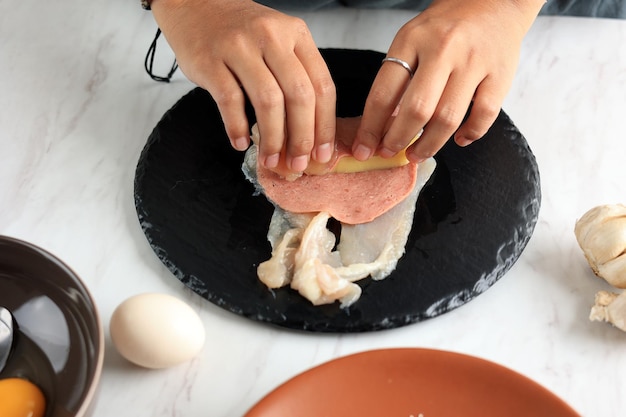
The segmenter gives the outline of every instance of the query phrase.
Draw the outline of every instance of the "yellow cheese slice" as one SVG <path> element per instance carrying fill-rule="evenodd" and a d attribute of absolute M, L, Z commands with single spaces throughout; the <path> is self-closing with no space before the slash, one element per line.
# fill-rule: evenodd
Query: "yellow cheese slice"
<path fill-rule="evenodd" d="M 375 155 L 364 161 L 358 160 L 351 156 L 345 156 L 339 159 L 331 172 L 340 173 L 348 173 L 361 172 L 375 170 L 387 169 L 404 166 L 410 162 L 406 156 L 406 149 L 418 139 L 421 134 L 421 131 L 411 140 L 407 147 L 392 157 L 388 158 L 385 158 Z"/>
<path fill-rule="evenodd" d="M 384 158 L 375 155 L 365 161 L 360 161 L 351 156 L 346 156 L 339 159 L 332 172 L 339 173 L 350 173 L 374 170 L 388 169 L 402 166 L 408 164 L 409 162 L 405 155 L 405 151 L 403 151 L 390 158 Z"/>

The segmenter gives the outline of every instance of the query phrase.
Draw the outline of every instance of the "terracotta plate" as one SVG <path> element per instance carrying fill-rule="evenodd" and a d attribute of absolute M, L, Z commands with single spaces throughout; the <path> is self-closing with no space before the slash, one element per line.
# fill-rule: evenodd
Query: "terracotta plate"
<path fill-rule="evenodd" d="M 435 350 L 406 348 L 377 350 L 355 354 L 331 361 L 300 374 L 279 387 L 264 398 L 247 413 L 245 417 L 297 416 L 302 417 L 337 416 L 348 417 L 451 417 L 580 417 L 566 403 L 535 382 L 509 369 L 488 361 L 456 353 Z"/>
<path fill-rule="evenodd" d="M 270 292 L 256 277 L 257 265 L 271 257 L 267 234 L 273 207 L 245 178 L 241 170 L 243 154 L 230 148 L 216 104 L 205 90 L 195 89 L 185 96 L 164 115 L 151 134 L 138 162 L 135 181 L 135 201 L 140 224 L 153 250 L 175 277 L 212 303 L 241 316 L 294 329 L 321 332 L 362 332 L 402 326 L 442 314 L 467 302 L 486 290 L 507 272 L 521 254 L 533 232 L 540 206 L 539 172 L 533 155 L 526 141 L 503 111 L 487 135 L 465 149 L 450 142 L 436 155 L 438 167 L 420 196 L 405 254 L 392 274 L 383 281 L 362 280 L 363 295 L 351 308 L 341 309 L 338 303 L 316 307 L 289 287 Z M 337 112 L 339 116 L 359 116 L 383 55 L 373 51 L 323 50 L 337 87 Z M 255 121 L 254 111 L 247 107 L 250 124 Z"/>

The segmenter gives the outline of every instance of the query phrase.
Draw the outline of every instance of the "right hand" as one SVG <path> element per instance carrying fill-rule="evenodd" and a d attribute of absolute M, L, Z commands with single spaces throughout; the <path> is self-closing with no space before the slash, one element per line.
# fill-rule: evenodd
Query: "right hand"
<path fill-rule="evenodd" d="M 311 157 L 319 162 L 326 163 L 334 150 L 336 90 L 327 66 L 314 42 L 305 22 L 249 0 L 152 0 L 152 9 L 155 19 L 173 50 L 181 69 L 190 80 L 208 91 L 216 101 L 232 146 L 239 150 L 245 150 L 250 145 L 250 127 L 244 111 L 245 91 L 254 108 L 260 132 L 259 162 L 269 169 L 276 168 L 282 156 L 291 172 L 301 172 L 306 168 Z"/>

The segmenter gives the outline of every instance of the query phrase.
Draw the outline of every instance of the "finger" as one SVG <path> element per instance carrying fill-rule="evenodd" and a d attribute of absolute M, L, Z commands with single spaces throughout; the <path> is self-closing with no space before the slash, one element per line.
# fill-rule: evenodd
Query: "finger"
<path fill-rule="evenodd" d="M 382 140 L 380 153 L 384 155 L 393 155 L 406 147 L 415 136 L 423 129 L 433 116 L 450 76 L 450 70 L 436 61 L 430 61 L 419 66 L 403 97 L 397 116 L 393 121 L 387 133 Z"/>
<path fill-rule="evenodd" d="M 329 161 L 333 155 L 336 126 L 336 89 L 329 70 L 319 51 L 311 39 L 311 42 L 304 42 L 303 46 L 298 45 L 295 51 L 306 71 L 311 81 L 314 90 L 315 98 L 315 120 L 314 147 L 311 156 L 318 162 L 325 163 Z"/>
<path fill-rule="evenodd" d="M 266 60 L 284 95 L 286 118 L 286 128 L 285 159 L 287 166 L 291 171 L 298 172 L 302 171 L 307 167 L 310 154 L 313 148 L 315 131 L 315 93 L 308 75 L 297 56 L 292 53 L 285 54 L 281 53 L 268 53 Z"/>
<path fill-rule="evenodd" d="M 357 131 L 352 150 L 354 157 L 360 160 L 365 160 L 372 156 L 378 147 L 383 137 L 388 121 L 396 109 L 410 80 L 410 74 L 401 66 L 392 62 L 386 62 L 381 67 L 373 83 L 365 103 L 362 121 Z"/>
<path fill-rule="evenodd" d="M 254 109 L 259 129 L 260 140 L 258 157 L 261 164 L 268 168 L 274 168 L 278 166 L 280 159 L 280 154 L 285 141 L 285 109 L 283 93 L 275 77 L 265 63 L 264 59 L 260 58 L 241 60 L 230 67 L 242 84 Z"/>
<path fill-rule="evenodd" d="M 213 76 L 204 84 L 216 103 L 224 124 L 226 133 L 233 148 L 243 151 L 247 149 L 250 143 L 250 129 L 247 117 L 245 113 L 245 96 L 236 78 L 225 65 L 210 70 Z"/>
<path fill-rule="evenodd" d="M 479 139 L 485 135 L 500 113 L 501 104 L 505 97 L 508 90 L 507 84 L 496 83 L 495 79 L 491 77 L 487 77 L 479 85 L 476 91 L 470 113 L 467 119 L 455 133 L 455 142 L 461 146 L 466 146 Z"/>
<path fill-rule="evenodd" d="M 431 119 L 430 119 L 418 141 L 407 150 L 407 157 L 411 160 L 419 162 L 435 155 L 438 150 L 443 146 L 460 126 L 466 114 L 477 85 L 480 81 L 479 76 L 473 76 L 462 71 L 456 71 L 451 74 Z"/>

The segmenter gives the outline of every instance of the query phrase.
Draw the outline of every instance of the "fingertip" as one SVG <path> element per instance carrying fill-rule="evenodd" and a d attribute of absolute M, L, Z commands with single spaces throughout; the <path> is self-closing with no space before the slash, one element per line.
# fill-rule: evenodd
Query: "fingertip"
<path fill-rule="evenodd" d="M 463 136 L 455 136 L 455 141 L 457 144 L 458 145 L 462 147 L 465 147 L 469 145 L 475 141 Z"/>
<path fill-rule="evenodd" d="M 287 163 L 289 169 L 293 172 L 302 172 L 306 169 L 308 165 L 309 159 L 307 155 L 299 155 L 299 156 L 288 158 Z"/>
<path fill-rule="evenodd" d="M 247 137 L 239 137 L 231 140 L 231 143 L 234 149 L 241 151 L 245 151 L 248 148 L 250 144 L 250 139 Z"/>
<path fill-rule="evenodd" d="M 384 147 L 380 149 L 379 148 L 378 155 L 384 158 L 390 158 L 396 155 L 398 153 L 394 151 L 385 147 Z"/>
<path fill-rule="evenodd" d="M 490 125 L 485 124 L 484 126 L 480 126 L 480 123 L 476 124 L 475 121 L 468 120 L 460 127 L 454 135 L 454 141 L 458 146 L 465 147 L 482 138 L 488 131 Z"/>
<path fill-rule="evenodd" d="M 373 156 L 380 144 L 380 136 L 378 136 L 369 129 L 364 123 L 362 118 L 359 128 L 357 130 L 352 146 L 352 155 L 356 160 L 364 161 Z"/>
<path fill-rule="evenodd" d="M 360 161 L 364 161 L 368 159 L 372 156 L 373 152 L 373 150 L 369 147 L 363 144 L 357 144 L 353 149 L 352 151 L 354 158 Z"/>
<path fill-rule="evenodd" d="M 318 162 L 322 163 L 326 163 L 330 161 L 332 157 L 333 151 L 333 147 L 331 143 L 323 143 L 315 148 L 312 155 L 313 159 Z"/>
<path fill-rule="evenodd" d="M 436 148 L 430 147 L 433 145 L 428 145 L 420 140 L 414 144 L 408 147 L 405 153 L 408 160 L 414 163 L 420 163 L 434 156 L 440 148 L 438 144 Z"/>
<path fill-rule="evenodd" d="M 423 162 L 426 158 L 420 155 L 418 155 L 412 152 L 407 152 L 406 155 L 407 159 L 412 163 L 416 163 L 418 164 Z"/>
<path fill-rule="evenodd" d="M 280 154 L 276 153 L 269 155 L 264 158 L 263 163 L 264 166 L 269 169 L 276 168 L 278 165 L 280 158 Z"/>

